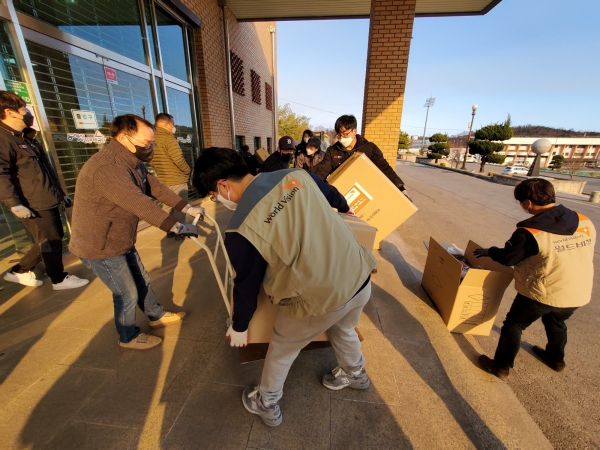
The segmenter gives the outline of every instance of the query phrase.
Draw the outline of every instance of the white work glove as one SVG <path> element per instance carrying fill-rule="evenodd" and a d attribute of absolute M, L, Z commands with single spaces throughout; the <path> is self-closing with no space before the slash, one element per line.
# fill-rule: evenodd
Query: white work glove
<path fill-rule="evenodd" d="M 182 211 L 183 212 L 193 217 L 200 215 L 204 216 L 205 212 L 204 208 L 200 207 L 194 207 L 188 204 Z"/>
<path fill-rule="evenodd" d="M 192 237 L 198 237 L 198 229 L 196 226 L 189 224 L 182 224 L 178 222 L 169 230 L 177 235 Z"/>
<path fill-rule="evenodd" d="M 230 345 L 233 347 L 243 347 L 247 346 L 248 342 L 248 330 L 241 332 L 236 332 L 231 325 L 226 333 L 226 337 L 230 338 Z"/>
<path fill-rule="evenodd" d="M 35 217 L 34 213 L 26 207 L 22 205 L 18 205 L 14 207 L 11 207 L 11 210 L 18 218 L 23 219 L 34 217 Z"/>
<path fill-rule="evenodd" d="M 63 203 L 64 201 L 64 206 L 67 208 L 71 207 L 73 203 L 71 198 L 67 195 L 65 195 L 64 198 Z"/>

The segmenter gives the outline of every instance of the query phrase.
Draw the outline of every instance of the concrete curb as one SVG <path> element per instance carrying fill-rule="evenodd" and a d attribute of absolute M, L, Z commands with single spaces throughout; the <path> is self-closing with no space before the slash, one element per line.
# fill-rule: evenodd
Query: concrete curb
<path fill-rule="evenodd" d="M 420 287 L 424 267 L 402 239 L 397 231 L 386 238 L 381 254 L 400 270 L 402 266 L 407 266 L 423 294 L 418 296 L 424 303 L 415 305 L 414 312 L 429 336 L 431 344 L 438 355 L 450 381 L 470 407 L 479 417 L 473 419 L 482 421 L 506 448 L 553 448 L 550 443 L 534 420 L 519 400 L 508 384 L 480 369 L 477 361 L 479 354 L 485 353 L 478 343 L 474 336 L 450 333 L 446 328 L 426 293 Z"/>

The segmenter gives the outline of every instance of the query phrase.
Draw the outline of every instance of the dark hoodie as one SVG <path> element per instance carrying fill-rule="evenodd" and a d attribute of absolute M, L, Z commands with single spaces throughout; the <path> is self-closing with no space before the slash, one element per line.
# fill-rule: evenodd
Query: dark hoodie
<path fill-rule="evenodd" d="M 506 266 L 513 266 L 526 259 L 539 253 L 539 248 L 536 240 L 532 234 L 524 228 L 530 228 L 539 230 L 554 234 L 569 236 L 573 235 L 579 227 L 579 218 L 577 213 L 561 205 L 559 205 L 532 217 L 517 224 L 517 229 L 506 243 L 504 248 L 492 247 L 488 250 L 489 256 L 495 261 Z"/>
<path fill-rule="evenodd" d="M 332 173 L 356 151 L 363 153 L 391 180 L 394 185 L 398 187 L 401 191 L 405 190 L 403 182 L 386 160 L 381 151 L 375 144 L 370 142 L 360 135 L 356 134 L 357 141 L 353 149 L 348 151 L 339 141 L 328 148 L 322 161 L 315 169 L 314 173 L 320 178 L 324 180 Z"/>

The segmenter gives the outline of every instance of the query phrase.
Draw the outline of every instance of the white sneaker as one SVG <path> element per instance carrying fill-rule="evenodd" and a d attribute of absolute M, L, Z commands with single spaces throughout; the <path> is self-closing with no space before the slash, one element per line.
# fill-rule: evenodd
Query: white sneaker
<path fill-rule="evenodd" d="M 15 283 L 27 286 L 33 286 L 35 287 L 43 285 L 43 282 L 41 280 L 37 280 L 34 272 L 30 271 L 25 273 L 19 273 L 9 272 L 4 275 L 4 280 Z"/>
<path fill-rule="evenodd" d="M 67 275 L 64 280 L 60 283 L 52 284 L 53 290 L 63 290 L 77 288 L 87 285 L 90 281 L 86 279 L 81 279 L 74 275 Z"/>

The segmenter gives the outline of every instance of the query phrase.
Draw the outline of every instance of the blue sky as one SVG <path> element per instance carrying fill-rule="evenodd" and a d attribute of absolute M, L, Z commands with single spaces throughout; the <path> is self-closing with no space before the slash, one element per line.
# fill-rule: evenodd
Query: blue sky
<path fill-rule="evenodd" d="M 588 131 L 600 131 L 600 0 L 504 0 L 485 16 L 416 19 L 413 32 L 401 130 L 413 135 L 422 134 L 426 110 L 423 105 L 427 97 L 437 97 L 429 115 L 428 133 L 439 131 L 455 134 L 468 130 L 472 104 L 478 105 L 474 128 L 504 120 L 509 112 L 515 125 L 533 124 Z M 337 20 L 333 21 L 278 22 L 278 62 L 279 106 L 289 102 L 294 112 L 311 117 L 311 126 L 332 126 L 339 114 L 353 113 L 361 120 L 369 20 Z"/>

